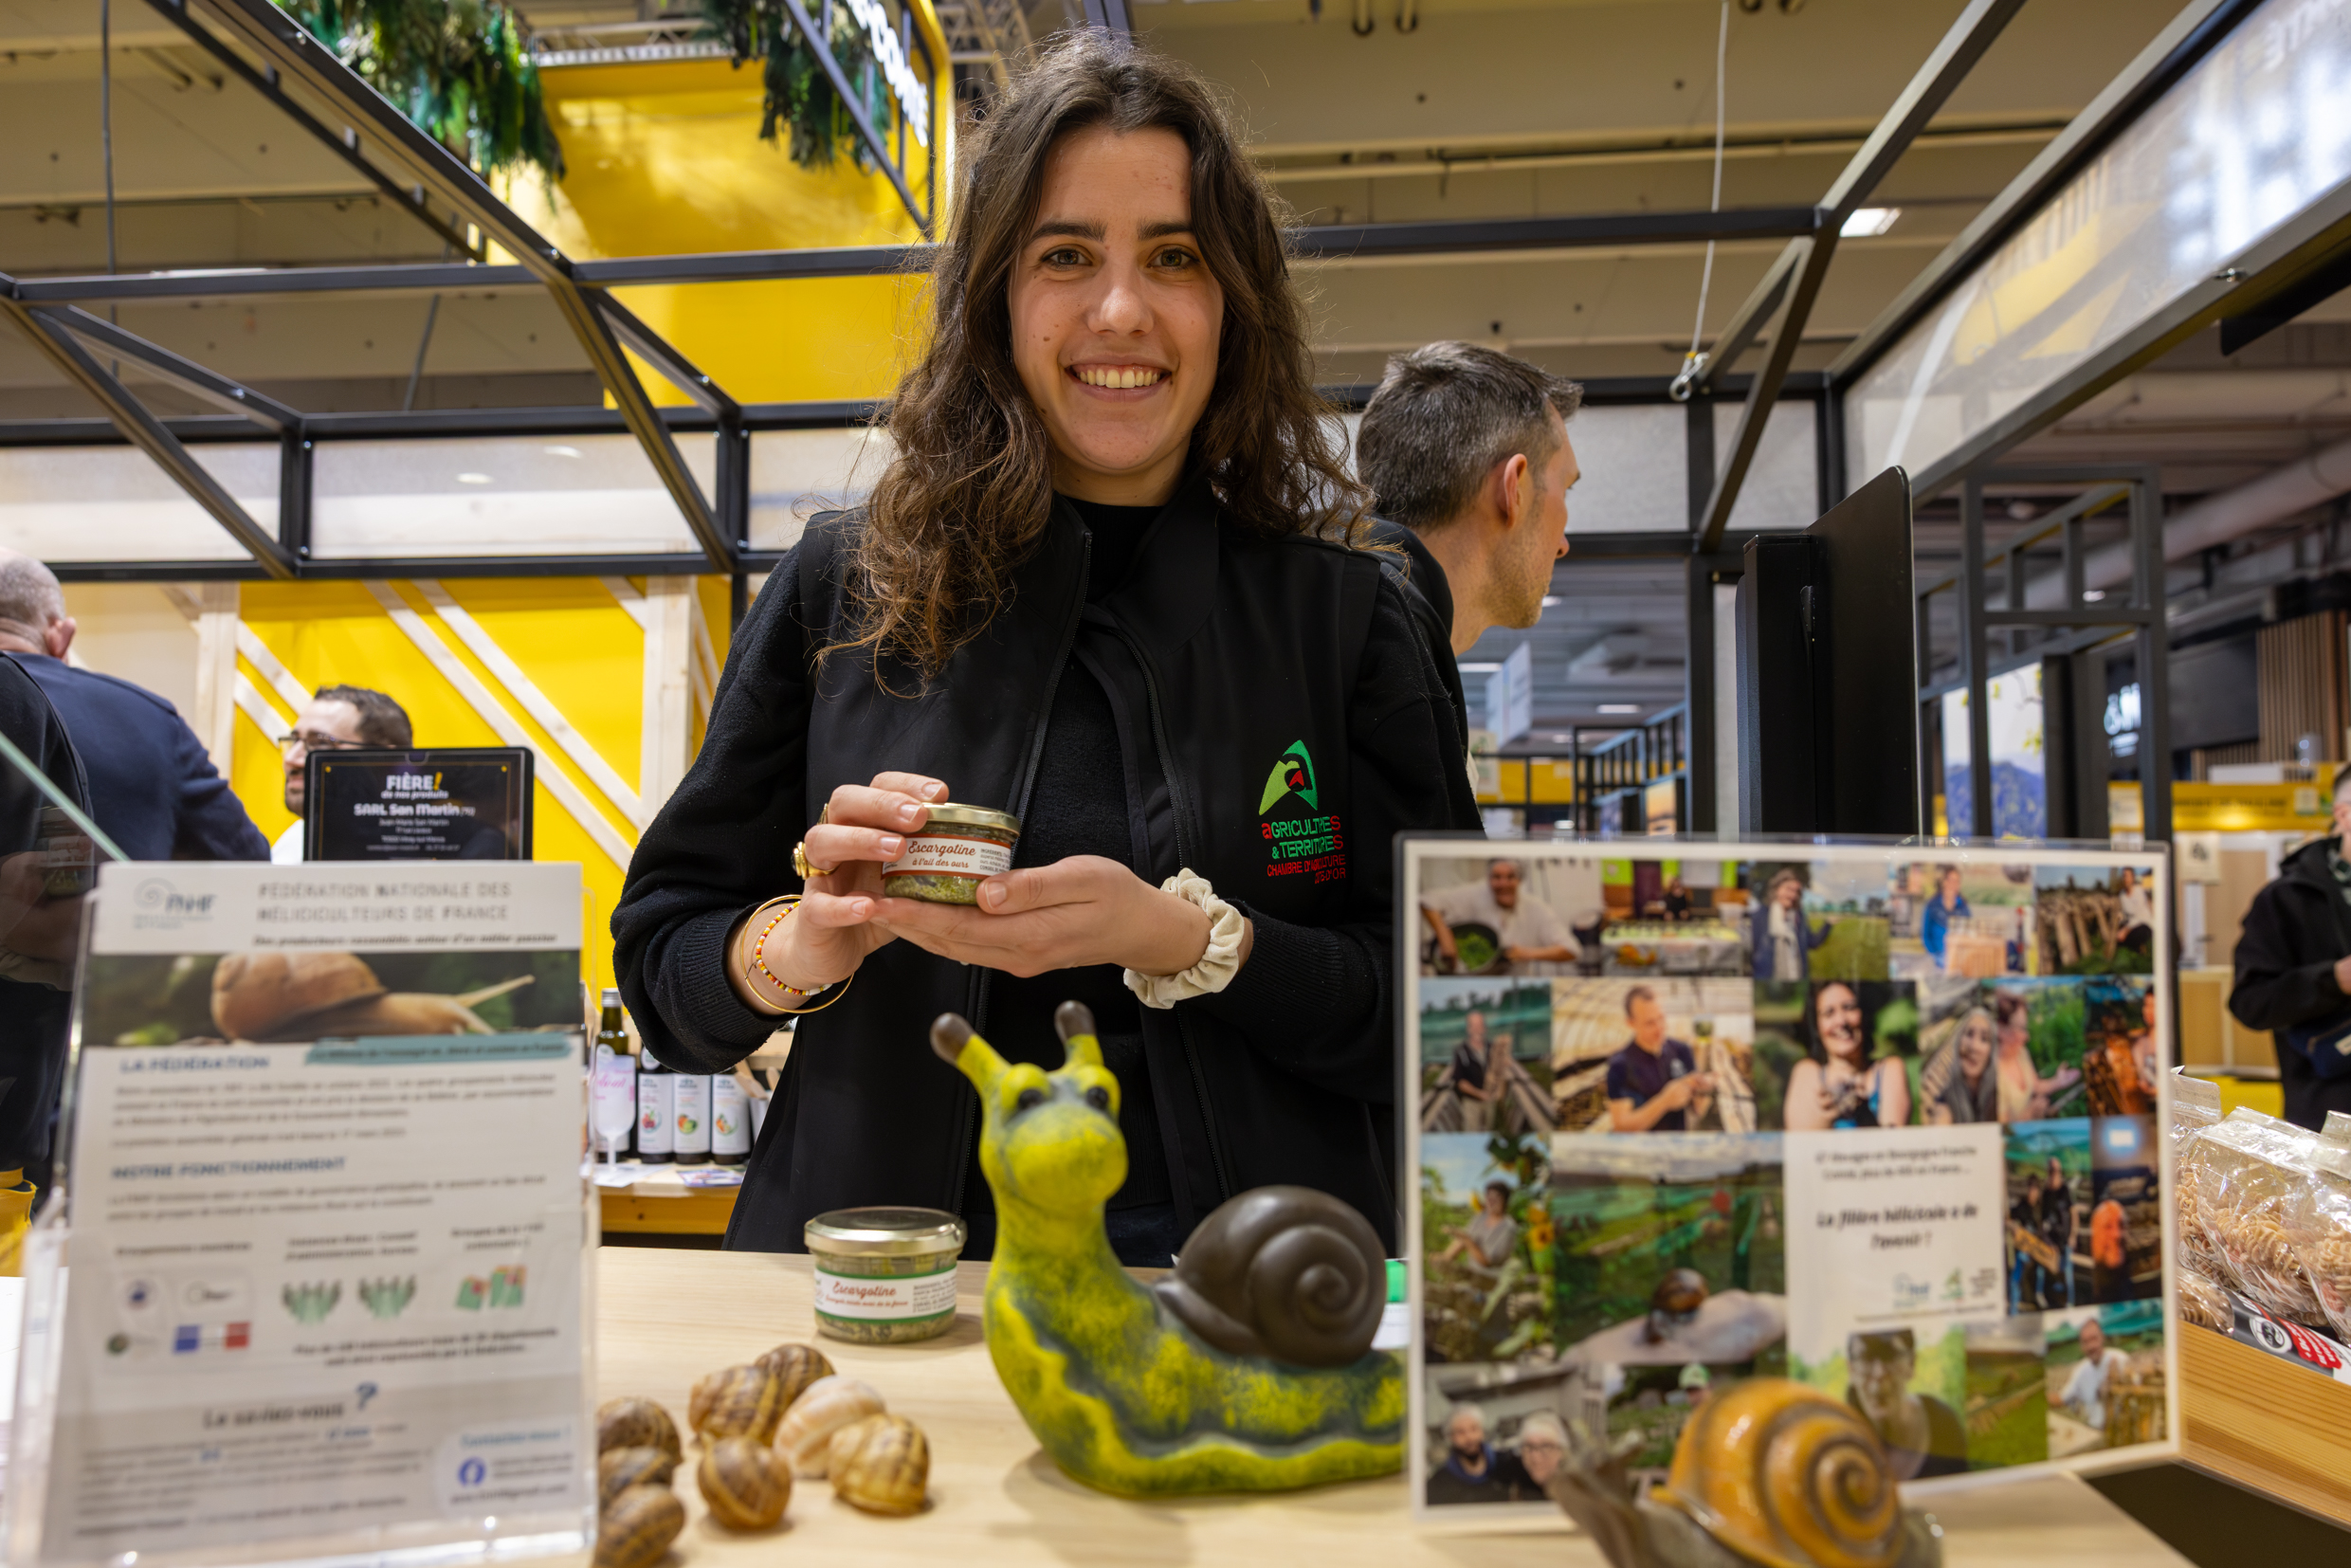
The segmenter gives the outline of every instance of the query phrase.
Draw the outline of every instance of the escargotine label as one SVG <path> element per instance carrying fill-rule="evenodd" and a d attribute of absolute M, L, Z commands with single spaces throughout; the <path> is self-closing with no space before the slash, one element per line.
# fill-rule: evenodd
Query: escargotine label
<path fill-rule="evenodd" d="M 952 1255 L 939 1273 L 916 1276 L 849 1276 L 815 1270 L 815 1310 L 831 1316 L 867 1320 L 921 1319 L 954 1312 L 956 1304 L 956 1279 Z"/>

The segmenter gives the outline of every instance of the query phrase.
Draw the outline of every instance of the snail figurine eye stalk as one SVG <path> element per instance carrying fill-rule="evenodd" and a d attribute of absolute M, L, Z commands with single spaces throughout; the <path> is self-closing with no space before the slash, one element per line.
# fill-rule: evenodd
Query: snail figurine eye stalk
<path fill-rule="evenodd" d="M 1593 1538 L 1613 1568 L 1941 1568 L 1941 1530 L 1930 1516 L 1902 1508 L 1889 1458 L 1872 1428 L 1859 1412 L 1815 1389 L 1785 1378 L 1759 1377 L 1739 1383 L 1703 1402 L 1681 1429 L 1666 1485 L 1640 1496 L 1628 1478 L 1626 1455 L 1595 1441 L 1579 1423 L 1570 1423 L 1570 1452 L 1548 1485 L 1553 1499 Z"/>
<path fill-rule="evenodd" d="M 983 1105 L 980 1163 L 993 1193 L 999 1227 L 983 1305 L 987 1346 L 1005 1387 L 1047 1453 L 1074 1479 L 1126 1497 L 1287 1488 L 1396 1472 L 1402 1466 L 1405 1390 L 1397 1358 L 1369 1349 L 1385 1299 L 1385 1265 L 1376 1233 L 1352 1208 L 1311 1189 L 1270 1186 L 1241 1194 L 1210 1214 L 1185 1245 L 1176 1273 L 1149 1289 L 1120 1267 L 1103 1231 L 1103 1203 L 1124 1181 L 1128 1160 L 1118 1123 L 1119 1084 L 1103 1066 L 1089 1010 L 1068 1002 L 1055 1013 L 1066 1058 L 1058 1071 L 1006 1062 L 957 1015 L 942 1014 L 930 1032 L 935 1050 L 974 1082 Z"/>

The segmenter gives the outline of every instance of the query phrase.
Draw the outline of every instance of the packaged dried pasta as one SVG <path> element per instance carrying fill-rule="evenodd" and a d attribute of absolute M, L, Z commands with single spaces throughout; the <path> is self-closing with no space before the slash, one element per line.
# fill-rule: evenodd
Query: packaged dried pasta
<path fill-rule="evenodd" d="M 2316 1137 L 2289 1123 L 2242 1108 L 2190 1138 L 2181 1165 L 2181 1219 L 2194 1221 L 2206 1244 L 2204 1259 L 2218 1281 L 2279 1316 L 2314 1324 L 2327 1320 L 2304 1263 L 2302 1242 L 2308 1233 L 2307 1194 L 2313 1181 L 2307 1167 Z"/>
<path fill-rule="evenodd" d="M 2196 1170 L 2185 1156 L 2196 1134 L 2219 1122 L 2223 1115 L 2218 1085 L 2208 1080 L 2190 1077 L 2183 1068 L 2174 1067 L 2169 1132 L 2174 1161 L 2173 1193 L 2177 1213 L 2178 1261 L 2183 1274 L 2193 1269 L 2210 1277 L 2220 1270 L 2205 1238 Z M 2183 1285 L 2183 1311 L 2188 1298 Z"/>
<path fill-rule="evenodd" d="M 2310 1175 L 2293 1223 L 2301 1261 L 2322 1310 L 2339 1337 L 2351 1340 L 2351 1147 L 2324 1143 L 2309 1156 Z"/>
<path fill-rule="evenodd" d="M 2183 1321 L 2201 1324 L 2227 1334 L 2233 1326 L 2233 1312 L 2225 1290 L 2203 1271 L 2182 1265 L 2178 1271 L 2179 1316 Z"/>

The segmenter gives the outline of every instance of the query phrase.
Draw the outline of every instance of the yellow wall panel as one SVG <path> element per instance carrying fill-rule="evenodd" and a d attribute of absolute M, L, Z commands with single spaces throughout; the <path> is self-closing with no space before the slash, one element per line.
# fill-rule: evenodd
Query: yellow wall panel
<path fill-rule="evenodd" d="M 446 579 L 440 584 L 520 668 L 610 766 L 633 787 L 640 787 L 643 631 L 597 579 Z M 413 593 L 407 595 L 412 608 L 426 608 Z M 527 725 L 530 718 L 509 703 Z"/>

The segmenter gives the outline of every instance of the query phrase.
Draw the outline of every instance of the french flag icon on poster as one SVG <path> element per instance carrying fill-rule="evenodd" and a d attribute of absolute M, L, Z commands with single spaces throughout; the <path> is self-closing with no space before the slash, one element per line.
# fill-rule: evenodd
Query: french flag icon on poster
<path fill-rule="evenodd" d="M 219 1325 L 180 1324 L 174 1327 L 172 1351 L 176 1355 L 194 1354 L 207 1349 L 236 1351 L 248 1348 L 250 1343 L 250 1322 L 246 1321 Z"/>

